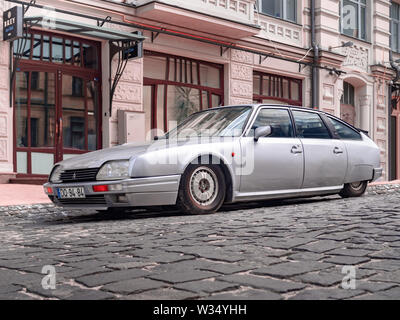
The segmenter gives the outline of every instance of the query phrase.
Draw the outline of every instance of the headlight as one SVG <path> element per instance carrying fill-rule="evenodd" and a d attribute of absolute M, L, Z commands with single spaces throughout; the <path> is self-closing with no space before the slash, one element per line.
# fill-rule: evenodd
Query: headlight
<path fill-rule="evenodd" d="M 113 180 L 124 179 L 128 177 L 129 177 L 129 160 L 119 160 L 117 161 L 111 161 L 104 164 L 100 169 L 96 177 L 97 180 Z"/>
<path fill-rule="evenodd" d="M 63 170 L 62 169 L 60 165 L 57 165 L 52 171 L 49 181 L 55 183 L 61 183 L 60 177 Z"/>

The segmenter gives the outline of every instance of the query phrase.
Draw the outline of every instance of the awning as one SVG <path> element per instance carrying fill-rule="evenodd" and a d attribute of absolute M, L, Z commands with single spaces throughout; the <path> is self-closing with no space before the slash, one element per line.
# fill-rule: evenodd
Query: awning
<path fill-rule="evenodd" d="M 88 24 L 55 18 L 50 21 L 48 17 L 44 16 L 29 16 L 24 18 L 24 22 L 25 22 L 32 26 L 42 27 L 41 28 L 45 27 L 51 23 L 51 28 L 60 31 L 80 35 L 86 36 L 112 41 L 124 41 L 128 40 L 133 41 L 141 41 L 145 40 L 145 37 L 137 34 L 112 29 Z"/>

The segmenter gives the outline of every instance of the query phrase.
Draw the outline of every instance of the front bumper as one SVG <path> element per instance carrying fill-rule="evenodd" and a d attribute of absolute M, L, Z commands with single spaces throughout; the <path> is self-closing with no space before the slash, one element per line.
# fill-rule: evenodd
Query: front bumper
<path fill-rule="evenodd" d="M 172 205 L 176 204 L 180 180 L 181 175 L 169 175 L 167 176 L 161 176 L 142 178 L 132 178 L 114 181 L 101 181 L 62 183 L 57 184 L 48 182 L 44 186 L 45 192 L 48 188 L 52 188 L 52 194 L 47 194 L 55 205 L 64 207 L 75 208 L 86 208 L 105 209 L 111 207 L 138 207 L 158 205 Z M 61 187 L 83 187 L 85 192 L 85 198 L 63 199 L 58 198 L 56 190 Z M 98 192 L 93 191 L 93 186 L 97 185 L 108 185 L 112 191 Z"/>
<path fill-rule="evenodd" d="M 371 181 L 375 181 L 381 177 L 383 172 L 383 168 L 374 168 L 373 171 L 373 176 Z"/>

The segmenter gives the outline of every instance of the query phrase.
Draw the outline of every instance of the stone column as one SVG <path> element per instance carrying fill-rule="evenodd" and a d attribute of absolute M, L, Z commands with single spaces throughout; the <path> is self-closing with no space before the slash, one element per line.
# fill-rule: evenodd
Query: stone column
<path fill-rule="evenodd" d="M 245 104 L 252 103 L 253 99 L 253 54 L 251 53 L 235 50 L 231 50 L 231 61 L 229 65 L 230 72 L 229 73 L 229 88 L 228 92 L 229 96 L 228 104 L 232 105 L 241 104 Z"/>
<path fill-rule="evenodd" d="M 118 110 L 135 111 L 143 111 L 143 104 L 142 100 L 143 88 L 143 59 L 138 59 L 129 61 L 114 93 L 112 109 L 112 115 L 109 121 L 109 125 L 110 145 L 115 146 L 118 142 L 118 123 L 117 116 Z M 117 60 L 113 60 L 112 76 L 114 78 Z M 143 125 L 143 131 L 144 129 L 144 123 Z"/>
<path fill-rule="evenodd" d="M 371 130 L 370 125 L 370 120 L 371 100 L 371 96 L 369 95 L 362 95 L 364 96 L 360 96 L 360 127 L 361 129 L 370 131 Z"/>
<path fill-rule="evenodd" d="M 0 73 L 1 77 L 0 86 L 0 183 L 7 182 L 8 178 L 13 175 L 13 110 L 10 106 L 9 79 L 10 81 L 9 58 L 9 50 L 10 46 L 9 42 L 0 41 Z M 3 21 L 2 19 L 3 13 L 9 6 L 4 0 L 0 0 L 0 34 L 3 34 Z"/>

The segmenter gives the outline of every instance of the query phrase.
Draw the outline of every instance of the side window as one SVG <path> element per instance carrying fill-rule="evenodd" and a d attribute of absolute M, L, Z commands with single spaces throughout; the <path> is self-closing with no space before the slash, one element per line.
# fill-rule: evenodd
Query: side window
<path fill-rule="evenodd" d="M 340 139 L 357 140 L 361 140 L 361 135 L 353 129 L 349 127 L 341 122 L 330 117 L 328 117 L 328 118 L 334 127 Z"/>
<path fill-rule="evenodd" d="M 254 135 L 254 131 L 257 127 L 270 125 L 272 129 L 272 133 L 269 137 L 282 138 L 289 137 L 293 137 L 293 128 L 291 120 L 288 111 L 283 109 L 261 109 L 257 116 L 256 120 L 255 120 L 251 129 Z"/>
<path fill-rule="evenodd" d="M 296 126 L 296 133 L 299 138 L 303 138 L 326 139 L 330 139 L 331 137 L 329 132 L 327 128 L 320 117 L 317 113 L 298 111 L 292 111 Z"/>

